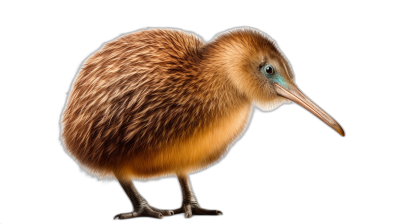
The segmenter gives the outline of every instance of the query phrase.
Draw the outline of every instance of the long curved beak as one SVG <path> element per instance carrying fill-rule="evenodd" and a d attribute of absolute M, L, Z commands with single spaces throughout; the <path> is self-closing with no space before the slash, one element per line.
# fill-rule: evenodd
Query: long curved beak
<path fill-rule="evenodd" d="M 296 86 L 292 85 L 290 87 L 291 89 L 289 90 L 276 83 L 274 83 L 274 87 L 276 92 L 278 95 L 288 99 L 298 104 L 306 109 L 312 113 L 328 125 L 335 130 L 342 136 L 346 136 L 343 130 L 339 124 L 331 117 L 324 111 L 320 108 L 303 94 Z"/>

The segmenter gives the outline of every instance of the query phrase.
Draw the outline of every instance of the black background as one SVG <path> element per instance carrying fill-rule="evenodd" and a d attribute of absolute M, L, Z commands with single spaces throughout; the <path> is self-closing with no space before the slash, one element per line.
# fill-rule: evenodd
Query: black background
<path fill-rule="evenodd" d="M 52 6 L 52 10 L 39 10 L 23 17 L 23 22 L 13 27 L 21 34 L 11 35 L 23 50 L 10 55 L 15 63 L 12 69 L 22 75 L 14 75 L 5 102 L 10 107 L 5 122 L 8 126 L 4 141 L 9 145 L 2 152 L 2 182 L 0 223 L 19 223 L 23 221 L 39 221 L 43 223 L 73 222 L 92 223 L 111 223 L 113 215 L 131 210 L 129 202 L 116 182 L 99 181 L 86 175 L 65 152 L 59 140 L 60 129 L 59 120 L 71 83 L 81 63 L 104 43 L 125 33 L 148 27 L 172 27 L 194 32 L 208 42 L 218 33 L 234 27 L 248 26 L 260 29 L 270 35 L 278 44 L 293 66 L 298 86 L 313 100 L 336 119 L 346 130 L 347 136 L 342 138 L 313 116 L 295 104 L 282 106 L 273 112 L 265 113 L 255 110 L 247 131 L 220 163 L 202 172 L 191 175 L 192 184 L 200 204 L 205 208 L 220 209 L 225 213 L 222 217 L 204 217 L 196 216 L 186 222 L 265 221 L 284 222 L 288 220 L 305 221 L 349 220 L 356 219 L 359 206 L 367 202 L 364 178 L 372 172 L 363 159 L 365 154 L 360 143 L 362 127 L 358 125 L 363 119 L 360 115 L 359 94 L 356 87 L 358 68 L 354 66 L 360 48 L 358 34 L 366 23 L 353 9 L 331 5 L 314 5 L 271 7 L 266 3 L 260 4 L 243 3 L 238 8 L 201 4 L 195 6 L 171 5 L 172 9 L 155 3 L 151 6 L 115 5 L 98 10 L 97 6 L 68 8 L 64 6 Z M 153 206 L 170 209 L 179 207 L 181 198 L 177 181 L 173 177 L 159 180 L 135 183 L 140 192 Z M 164 218 L 162 222 L 185 222 L 182 215 Z M 159 220 L 139 219 L 126 222 L 154 222 Z"/>

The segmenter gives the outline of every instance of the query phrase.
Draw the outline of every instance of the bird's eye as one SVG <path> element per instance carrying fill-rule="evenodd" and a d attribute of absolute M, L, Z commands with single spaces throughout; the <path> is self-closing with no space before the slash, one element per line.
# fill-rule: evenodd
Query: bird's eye
<path fill-rule="evenodd" d="M 274 73 L 274 69 L 272 65 L 266 64 L 268 65 L 263 66 L 261 69 L 262 73 L 265 75 L 272 75 Z"/>
<path fill-rule="evenodd" d="M 266 67 L 265 65 L 265 73 L 270 74 L 274 73 L 274 69 L 271 65 L 267 65 Z"/>

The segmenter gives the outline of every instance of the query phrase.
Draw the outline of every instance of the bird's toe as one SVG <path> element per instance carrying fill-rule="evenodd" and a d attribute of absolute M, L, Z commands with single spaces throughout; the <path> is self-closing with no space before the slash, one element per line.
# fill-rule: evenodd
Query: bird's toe
<path fill-rule="evenodd" d="M 218 210 L 210 210 L 201 208 L 198 204 L 186 204 L 181 207 L 181 208 L 174 210 L 175 214 L 184 213 L 185 213 L 185 217 L 188 218 L 192 217 L 194 215 L 220 215 L 224 214 L 220 211 Z"/>
<path fill-rule="evenodd" d="M 170 210 L 164 210 L 160 209 L 150 206 L 149 206 L 152 210 L 160 213 L 164 216 L 170 216 L 174 215 L 174 211 Z"/>
<path fill-rule="evenodd" d="M 138 217 L 151 217 L 160 219 L 164 217 L 165 216 L 170 216 L 174 215 L 174 211 L 168 210 L 164 210 L 158 209 L 148 205 L 142 205 L 134 211 L 129 213 L 122 213 L 115 216 L 114 219 L 126 219 Z"/>

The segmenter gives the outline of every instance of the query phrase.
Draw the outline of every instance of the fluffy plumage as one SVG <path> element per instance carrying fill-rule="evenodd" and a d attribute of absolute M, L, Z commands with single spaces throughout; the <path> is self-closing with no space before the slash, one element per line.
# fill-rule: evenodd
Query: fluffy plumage
<path fill-rule="evenodd" d="M 67 149 L 76 160 L 90 171 L 101 176 L 117 174 L 124 177 L 147 178 L 173 174 L 188 173 L 211 164 L 219 159 L 225 152 L 230 143 L 234 141 L 244 129 L 248 121 L 253 103 L 271 109 L 286 101 L 285 99 L 276 95 L 269 80 L 259 73 L 259 67 L 265 62 L 279 64 L 283 69 L 280 74 L 292 83 L 293 75 L 290 66 L 271 39 L 259 32 L 249 29 L 234 30 L 220 35 L 209 43 L 205 44 L 195 35 L 176 30 L 153 29 L 128 34 L 108 43 L 85 62 L 75 81 L 62 119 L 63 129 L 62 136 Z"/>

